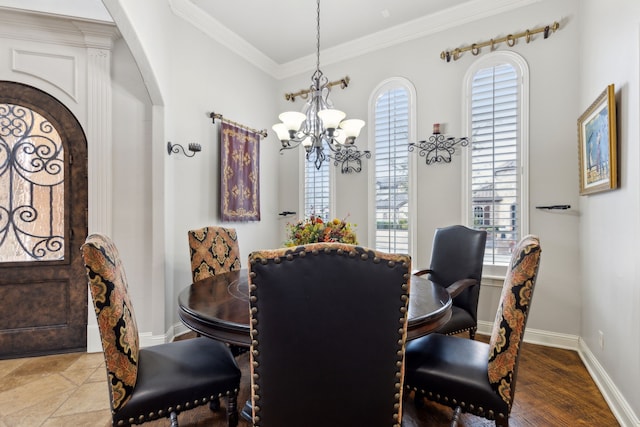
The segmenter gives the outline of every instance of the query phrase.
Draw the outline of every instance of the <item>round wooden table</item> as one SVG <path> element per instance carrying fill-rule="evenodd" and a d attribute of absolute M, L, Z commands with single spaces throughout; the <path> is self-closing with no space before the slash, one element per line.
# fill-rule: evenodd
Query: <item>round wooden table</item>
<path fill-rule="evenodd" d="M 178 296 L 179 315 L 182 321 L 192 330 L 202 335 L 231 344 L 246 347 L 250 347 L 249 306 L 247 269 L 214 276 L 194 283 L 182 291 Z M 429 334 L 447 322 L 451 316 L 451 299 L 446 289 L 429 281 L 422 277 L 415 275 L 411 277 L 407 333 L 407 341 Z"/>

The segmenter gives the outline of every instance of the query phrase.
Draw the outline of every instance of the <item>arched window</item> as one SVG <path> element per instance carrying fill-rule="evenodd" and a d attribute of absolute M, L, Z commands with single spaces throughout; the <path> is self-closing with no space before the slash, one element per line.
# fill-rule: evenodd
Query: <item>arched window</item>
<path fill-rule="evenodd" d="M 415 89 L 409 80 L 397 77 L 386 80 L 377 87 L 372 94 L 369 104 L 370 141 L 374 143 L 373 151 L 374 165 L 370 169 L 370 200 L 373 216 L 370 220 L 370 245 L 381 251 L 412 254 L 412 250 L 415 216 L 413 212 L 415 208 L 414 172 L 415 156 L 409 156 L 408 143 L 415 140 Z"/>
<path fill-rule="evenodd" d="M 463 216 L 468 226 L 487 231 L 487 244 L 485 254 L 485 267 L 488 274 L 500 274 L 509 262 L 512 248 L 528 231 L 528 67 L 523 58 L 514 52 L 495 52 L 478 59 L 465 74 L 465 105 L 467 134 L 471 135 L 471 149 L 464 152 L 465 162 L 465 194 L 463 206 Z"/>

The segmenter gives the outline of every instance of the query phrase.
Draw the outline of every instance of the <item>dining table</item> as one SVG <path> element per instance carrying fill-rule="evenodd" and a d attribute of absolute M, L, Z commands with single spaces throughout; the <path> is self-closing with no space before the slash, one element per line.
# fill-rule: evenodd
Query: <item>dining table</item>
<path fill-rule="evenodd" d="M 242 347 L 250 347 L 250 321 L 248 279 L 248 272 L 245 268 L 208 277 L 193 283 L 180 292 L 178 298 L 178 310 L 180 319 L 187 327 L 201 335 Z M 450 319 L 452 300 L 445 288 L 428 280 L 424 276 L 412 275 L 410 281 L 410 291 L 407 327 L 407 340 L 411 340 L 428 334 L 436 330 Z"/>
<path fill-rule="evenodd" d="M 249 283 L 247 269 L 242 269 L 215 275 L 192 283 L 180 292 L 178 298 L 178 310 L 180 319 L 190 329 L 201 335 L 243 348 L 249 348 L 251 343 L 250 334 Z M 452 302 L 450 295 L 445 288 L 428 280 L 424 276 L 412 275 L 410 279 L 410 290 L 407 327 L 407 340 L 415 339 L 428 334 L 436 330 L 450 319 Z M 246 401 L 240 415 L 249 422 L 252 418 L 251 401 Z"/>

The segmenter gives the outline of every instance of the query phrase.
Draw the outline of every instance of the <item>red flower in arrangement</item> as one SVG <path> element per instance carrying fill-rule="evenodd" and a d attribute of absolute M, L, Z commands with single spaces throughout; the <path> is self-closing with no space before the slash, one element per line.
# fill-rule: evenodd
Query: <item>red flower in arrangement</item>
<path fill-rule="evenodd" d="M 284 245 L 290 247 L 319 242 L 338 242 L 352 244 L 357 244 L 357 238 L 354 230 L 355 226 L 343 220 L 336 218 L 329 222 L 325 223 L 321 217 L 312 215 L 311 217 L 300 221 L 294 224 L 287 224 L 288 238 Z"/>

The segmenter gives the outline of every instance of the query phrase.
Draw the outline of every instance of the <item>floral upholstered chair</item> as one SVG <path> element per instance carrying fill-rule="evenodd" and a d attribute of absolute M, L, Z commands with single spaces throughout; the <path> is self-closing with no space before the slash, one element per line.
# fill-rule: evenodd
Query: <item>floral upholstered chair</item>
<path fill-rule="evenodd" d="M 192 275 L 193 282 L 212 276 L 226 272 L 241 269 L 240 254 L 237 235 L 235 228 L 228 228 L 212 226 L 202 228 L 188 231 L 188 236 L 190 252 Z"/>
<path fill-rule="evenodd" d="M 177 414 L 181 411 L 205 404 L 222 396 L 227 396 L 227 417 L 229 426 L 237 426 L 238 416 L 236 401 L 240 378 L 240 371 L 228 348 L 222 343 L 204 338 L 189 339 L 140 349 L 137 324 L 129 295 L 125 272 L 116 247 L 109 237 L 94 233 L 87 238 L 81 250 L 101 337 L 109 387 L 111 412 L 114 426 L 124 426 L 143 423 L 157 418 L 170 417 L 173 426 L 177 426 Z"/>
<path fill-rule="evenodd" d="M 514 398 L 519 356 L 540 261 L 541 248 L 537 237 L 529 235 L 523 238 L 514 250 L 504 284 L 489 344 L 481 342 L 437 333 L 411 341 L 406 348 L 405 386 L 415 392 L 415 400 L 418 407 L 424 398 L 455 408 L 453 420 L 455 425 L 460 412 L 467 412 L 493 420 L 497 426 L 508 426 Z"/>

